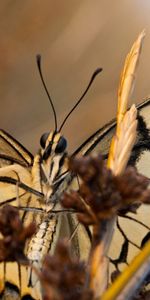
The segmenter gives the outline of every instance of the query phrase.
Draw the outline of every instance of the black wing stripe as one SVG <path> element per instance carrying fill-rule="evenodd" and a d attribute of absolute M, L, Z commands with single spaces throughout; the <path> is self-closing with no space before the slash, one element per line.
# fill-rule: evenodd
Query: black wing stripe
<path fill-rule="evenodd" d="M 124 240 L 124 241 L 121 247 L 120 253 L 118 257 L 119 258 L 113 259 L 109 258 L 111 263 L 113 263 L 118 270 L 118 264 L 121 263 L 126 263 L 127 265 L 127 258 L 128 254 L 129 244 L 128 240 Z"/>
<path fill-rule="evenodd" d="M 0 202 L 0 207 L 6 204 L 11 203 L 14 201 L 16 201 L 16 197 L 13 197 L 13 198 L 5 200 L 6 201 Z M 20 198 L 24 196 L 25 196 L 26 192 L 24 193 L 18 197 L 20 197 Z"/>
<path fill-rule="evenodd" d="M 137 244 L 132 241 L 130 241 L 132 240 L 128 238 L 124 231 L 121 227 L 119 223 L 119 221 L 117 218 L 117 227 L 120 232 L 125 240 L 127 240 L 127 241 L 138 249 L 140 250 L 140 248 Z"/>
<path fill-rule="evenodd" d="M 1 176 L 0 178 L 0 182 L 7 183 L 5 184 L 9 183 L 13 185 L 19 185 L 17 186 L 39 197 L 42 198 L 44 197 L 44 194 L 32 188 L 21 182 L 16 180 L 16 179 L 9 177 L 5 176 Z"/>
<path fill-rule="evenodd" d="M 78 148 L 77 147 L 76 151 L 71 155 L 74 156 L 81 152 L 84 155 L 86 155 L 93 150 L 100 141 L 102 141 L 105 136 L 115 128 L 116 124 L 115 118 L 114 120 L 113 120 L 98 130 L 93 134 Z M 86 147 L 86 149 L 84 152 L 84 147 Z"/>
<path fill-rule="evenodd" d="M 145 224 L 139 220 L 136 219 L 132 217 L 127 215 L 123 215 L 122 217 L 133 221 L 134 222 L 135 222 L 141 225 L 150 231 L 150 227 Z"/>
<path fill-rule="evenodd" d="M 16 163 L 23 166 L 24 167 L 28 166 L 23 162 L 16 158 L 14 158 L 10 156 L 4 154 L 0 154 L 0 159 L 3 159 L 8 161 L 12 163 Z"/>
<path fill-rule="evenodd" d="M 143 101 L 143 102 L 138 105 L 137 106 L 138 109 L 143 108 L 149 104 L 150 102 L 150 98 L 147 98 L 147 99 Z"/>
<path fill-rule="evenodd" d="M 33 157 L 31 153 L 14 138 L 9 134 L 3 130 L 1 128 L 0 131 L 0 136 L 9 146 L 13 148 L 13 149 L 18 155 L 19 156 L 21 157 L 26 164 L 30 166 L 31 164 L 32 166 L 33 158 Z"/>

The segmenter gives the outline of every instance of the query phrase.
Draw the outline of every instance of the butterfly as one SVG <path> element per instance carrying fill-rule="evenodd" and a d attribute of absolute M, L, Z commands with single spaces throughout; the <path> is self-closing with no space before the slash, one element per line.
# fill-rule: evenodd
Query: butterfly
<path fill-rule="evenodd" d="M 43 196 L 43 190 L 34 189 L 29 183 L 30 172 L 25 169 L 31 168 L 33 160 L 33 156 L 19 143 L 7 133 L 1 130 L 0 135 L 1 152 L 0 155 L 1 160 L 0 179 L 0 190 L 5 189 L 0 195 L 1 198 L 0 207 L 6 203 L 18 206 L 16 195 L 16 183 L 18 179 L 17 176 L 19 176 L 20 185 L 19 194 L 20 209 L 24 210 L 22 213 L 23 220 L 31 220 L 35 218 L 40 218 L 39 223 L 42 219 L 41 215 L 43 214 L 44 206 L 41 200 Z M 137 214 L 128 213 L 127 215 L 121 216 L 118 219 L 117 226 L 120 236 L 121 245 L 116 250 L 116 245 L 118 245 L 118 231 L 112 244 L 110 255 L 113 266 L 112 270 L 119 267 L 120 271 L 124 264 L 128 264 L 138 250 L 149 237 L 150 224 L 149 217 L 149 212 L 146 205 L 142 205 L 138 210 Z M 129 163 L 136 165 L 139 170 L 144 174 L 148 175 L 149 171 L 147 156 L 148 156 L 150 149 L 150 138 L 146 123 L 150 104 L 150 99 L 148 99 L 138 106 L 139 116 L 138 136 L 137 141 L 133 149 Z M 74 155 L 81 152 L 85 155 L 93 150 L 101 152 L 106 159 L 107 157 L 111 140 L 115 130 L 116 122 L 114 121 L 106 125 L 88 138 L 79 149 L 75 151 Z M 50 250 L 50 244 L 55 244 L 55 241 L 59 235 L 65 234 L 63 226 L 63 233 L 61 233 L 61 223 L 69 230 L 68 237 L 77 224 L 76 220 L 70 220 L 63 214 L 59 215 L 59 224 L 55 225 L 57 217 L 56 214 L 49 214 L 49 204 L 46 205 L 48 219 L 46 231 L 48 236 L 48 248 L 45 253 Z M 12 280 L 12 275 L 7 273 L 7 265 L 6 270 L 7 281 L 6 285 L 7 289 L 14 293 L 17 293 L 17 286 L 19 286 L 19 277 Z M 82 241 L 74 241 L 76 244 L 75 250 L 80 253 L 79 244 L 83 251 L 88 245 L 87 252 L 88 252 L 90 246 L 87 242 L 87 236 L 85 232 L 85 237 L 82 233 Z M 64 138 L 59 135 L 59 139 L 57 135 L 53 136 L 53 144 L 57 136 L 57 146 L 64 150 Z M 72 179 L 70 174 L 66 173 L 66 169 L 63 169 L 61 174 L 67 176 L 68 183 L 64 182 L 64 183 L 69 185 Z M 32 253 L 40 255 L 40 252 L 36 244 L 37 235 L 31 243 L 35 244 L 35 248 Z M 142 232 L 136 236 L 141 240 L 133 241 L 131 226 L 134 231 Z M 9 273 L 11 264 L 14 272 L 14 266 L 15 264 L 16 274 L 19 274 L 19 267 L 14 263 L 9 263 Z M 40 143 L 44 146 L 47 142 L 47 135 L 43 135 Z M 27 292 L 33 294 L 33 289 L 27 288 L 28 283 L 26 283 L 25 295 L 29 297 Z M 46 224 L 46 219 L 39 226 L 38 235 L 44 223 Z M 57 182 L 57 194 L 61 183 Z M 26 269 L 23 276 L 23 266 L 21 270 L 23 278 L 25 277 Z M 5 176 L 2 174 L 4 171 L 3 165 L 5 165 Z M 32 209 L 30 211 L 26 211 L 24 207 Z M 56 198 L 56 192 L 52 195 Z M 33 248 L 32 247 L 29 242 L 29 248 Z M 73 225 L 70 221 L 75 221 Z M 79 232 L 83 230 L 78 228 Z M 59 203 L 57 209 L 60 208 Z M 54 218 L 54 222 L 52 222 L 53 216 Z M 76 255 L 81 256 L 77 252 Z M 24 278 L 24 282 L 28 280 Z M 28 176 L 25 174 L 29 172 Z M 18 171 L 16 176 L 16 170 Z M 36 212 L 36 206 L 38 210 Z M 51 142 L 52 137 L 50 137 Z M 128 262 L 128 257 L 130 258 Z"/>
<path fill-rule="evenodd" d="M 40 58 L 38 55 L 37 60 L 40 76 L 52 107 L 55 123 L 55 131 L 43 134 L 40 140 L 41 149 L 35 157 L 16 140 L 2 129 L 0 133 L 0 206 L 8 203 L 18 208 L 24 224 L 28 224 L 31 220 L 36 220 L 37 230 L 33 237 L 26 246 L 26 253 L 32 264 L 40 269 L 42 259 L 47 252 L 54 252 L 58 237 L 66 236 L 71 237 L 77 229 L 77 233 L 71 238 L 72 252 L 81 258 L 88 256 L 90 245 L 90 240 L 86 231 L 82 226 L 78 224 L 76 217 L 71 215 L 63 210 L 58 200 L 64 191 L 71 188 L 72 184 L 77 185 L 76 176 L 68 171 L 68 156 L 66 150 L 67 146 L 67 142 L 60 132 L 72 112 L 81 101 L 87 92 L 95 77 L 102 70 L 99 69 L 95 71 L 85 91 L 73 108 L 67 115 L 58 130 L 56 114 L 55 110 L 43 78 L 41 70 Z M 110 252 L 111 257 L 110 260 L 113 266 L 119 270 L 120 264 L 128 264 L 128 257 L 130 253 L 130 246 L 134 247 L 139 250 L 141 246 L 149 237 L 149 230 L 150 226 L 146 217 L 147 211 L 143 205 L 141 211 L 137 213 L 145 217 L 139 221 L 135 214 L 131 214 L 118 217 L 117 226 L 122 238 L 120 249 L 115 249 L 115 259 Z M 1 299 L 5 296 L 17 299 L 41 299 L 41 295 L 36 288 L 39 284 L 38 279 L 31 270 L 27 273 L 26 267 L 21 267 L 15 263 L 8 263 L 0 266 L 0 280 Z M 85 155 L 93 151 L 100 151 L 106 159 L 108 156 L 108 151 L 112 137 L 115 131 L 116 122 L 113 121 L 98 130 L 83 143 L 72 155 L 76 155 L 80 154 Z M 141 159 L 143 161 L 146 154 L 149 150 L 149 132 L 142 118 L 139 116 L 139 123 L 137 140 L 130 159 L 130 163 L 136 165 L 141 172 L 142 170 Z M 122 219 L 130 221 L 135 224 L 138 224 L 138 232 L 141 230 L 139 245 L 132 241 L 127 235 L 120 223 Z M 145 108 L 149 106 L 150 101 L 149 99 L 138 107 L 140 115 L 144 115 Z M 14 272 L 15 267 L 15 276 L 13 279 L 11 274 Z M 117 245 L 119 243 L 117 236 Z"/>

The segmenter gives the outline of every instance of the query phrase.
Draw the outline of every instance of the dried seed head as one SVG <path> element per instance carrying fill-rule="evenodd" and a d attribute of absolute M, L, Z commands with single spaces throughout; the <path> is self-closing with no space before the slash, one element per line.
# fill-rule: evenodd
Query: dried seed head
<path fill-rule="evenodd" d="M 42 284 L 44 291 L 44 300 L 68 300 L 72 299 L 76 300 L 77 298 L 80 300 L 93 300 L 93 292 L 84 286 L 86 280 L 87 272 L 84 262 L 79 262 L 79 260 L 74 258 L 70 256 L 68 245 L 67 241 L 60 241 L 57 246 L 55 255 L 53 256 L 47 255 L 45 258 L 40 276 L 40 280 Z"/>
<path fill-rule="evenodd" d="M 71 170 L 79 175 L 82 181 L 79 192 L 73 192 L 69 194 L 64 194 L 62 201 L 63 206 L 75 209 L 77 213 L 80 222 L 84 223 L 86 225 L 90 225 L 98 223 L 102 221 L 110 218 L 117 214 L 129 211 L 136 211 L 136 208 L 143 202 L 150 203 L 150 190 L 148 189 L 149 181 L 145 176 L 139 174 L 134 167 L 128 167 L 122 175 L 115 176 L 106 166 L 103 160 L 101 155 L 100 155 L 96 157 L 90 157 L 90 156 L 79 158 L 74 158 L 70 160 L 70 166 Z M 81 202 L 81 198 L 83 199 Z"/>
<path fill-rule="evenodd" d="M 35 233 L 35 224 L 33 223 L 30 224 L 26 227 L 23 226 L 22 222 L 19 217 L 19 214 L 17 209 L 9 205 L 5 205 L 0 211 L 0 232 L 2 233 L 3 237 L 0 241 L 0 262 L 3 261 L 10 261 L 27 262 L 27 259 L 24 253 L 24 249 L 26 241 L 29 238 Z"/>

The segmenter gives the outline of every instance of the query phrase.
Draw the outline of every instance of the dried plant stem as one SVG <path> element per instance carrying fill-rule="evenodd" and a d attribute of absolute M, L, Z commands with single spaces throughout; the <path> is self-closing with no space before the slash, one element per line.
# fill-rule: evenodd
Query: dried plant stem
<path fill-rule="evenodd" d="M 112 237 L 113 233 L 113 226 L 114 220 L 112 219 L 110 220 L 105 222 L 105 230 L 103 233 L 103 237 L 101 241 L 96 246 L 91 254 L 90 265 L 90 288 L 95 291 L 94 292 L 96 299 L 100 295 L 106 290 L 108 283 L 108 265 L 109 261 L 106 257 L 105 255 L 108 251 Z M 106 274 L 107 276 L 104 275 Z"/>
<path fill-rule="evenodd" d="M 145 37 L 145 30 L 143 30 L 140 34 L 135 42 L 132 47 L 125 61 L 124 67 L 122 72 L 119 86 L 118 91 L 118 106 L 117 123 L 117 127 L 119 127 L 119 125 L 123 118 L 126 112 L 129 100 L 130 95 L 131 96 L 134 86 L 135 79 L 136 75 L 136 71 L 139 60 L 140 55 L 144 37 Z"/>
<path fill-rule="evenodd" d="M 108 261 L 106 257 L 104 255 L 104 250 L 105 246 L 103 242 L 100 242 L 95 248 L 92 257 L 90 275 L 90 279 L 91 277 L 90 283 L 90 287 L 93 291 L 94 289 L 94 294 L 95 298 L 100 295 L 106 290 L 108 282 L 107 281 L 104 275 L 108 273 Z M 97 278 L 99 278 L 99 283 L 97 279 Z"/>
<path fill-rule="evenodd" d="M 129 111 L 126 112 L 123 119 L 120 124 L 119 129 L 119 135 L 116 134 L 113 138 L 113 149 L 111 149 L 109 158 L 108 165 L 112 170 L 115 175 L 120 175 L 125 169 L 131 153 L 131 151 L 135 142 L 136 138 L 137 120 L 136 121 L 137 114 L 137 110 L 134 104 L 132 106 Z"/>
<path fill-rule="evenodd" d="M 129 118 L 128 113 L 126 113 L 128 104 L 129 98 L 133 90 L 136 72 L 136 67 L 137 67 L 141 51 L 142 45 L 143 40 L 145 35 L 145 30 L 139 36 L 135 43 L 133 45 L 125 61 L 125 64 L 122 73 L 119 87 L 118 92 L 118 102 L 117 123 L 116 134 L 112 141 L 109 154 L 108 163 L 108 167 L 112 169 L 115 173 L 124 171 L 124 170 L 134 142 L 134 136 L 136 128 L 135 120 L 136 114 L 135 107 L 129 110 L 131 115 Z M 122 151 L 125 145 L 126 145 L 126 151 L 123 156 L 121 164 L 122 168 L 120 168 L 117 172 L 116 168 L 118 153 Z M 131 141 L 127 140 L 128 136 L 126 136 L 126 140 L 122 139 L 123 136 L 127 127 L 130 128 L 130 137 Z M 122 143 L 120 141 L 121 138 Z M 128 142 L 128 146 L 126 144 Z M 115 165 L 114 163 L 115 160 Z M 123 166 L 122 164 L 123 161 Z"/>
<path fill-rule="evenodd" d="M 149 270 L 150 262 L 150 241 L 148 241 L 141 251 L 133 260 L 130 264 L 125 270 L 116 280 L 110 287 L 103 295 L 100 299 L 103 300 L 128 299 L 132 296 L 135 291 L 135 288 L 138 289 L 144 280 Z M 126 291 L 126 296 L 123 292 L 124 289 L 128 289 Z M 146 264 L 147 268 L 144 268 Z M 118 298 L 120 294 L 121 298 Z M 133 279 L 133 281 L 130 280 Z M 129 288 L 128 286 L 129 283 Z"/>
<path fill-rule="evenodd" d="M 136 68 L 138 63 L 142 45 L 142 42 L 145 35 L 144 30 L 133 45 L 126 59 L 122 74 L 118 91 L 118 103 L 117 124 L 116 133 L 112 140 L 108 160 L 107 166 L 112 170 L 115 175 L 120 175 L 125 169 L 133 146 L 136 138 L 136 133 L 137 123 L 136 119 L 137 115 L 137 111 L 134 104 L 131 108 L 127 113 L 127 107 L 130 95 L 132 91 L 135 78 Z M 94 250 L 92 254 L 91 267 L 91 280 L 90 285 L 93 290 L 96 297 L 99 297 L 103 292 L 106 287 L 108 279 L 107 268 L 107 263 L 104 258 L 105 254 L 105 247 L 106 239 L 98 241 L 99 243 Z M 114 226 L 116 220 L 115 216 L 112 220 L 111 224 L 108 223 L 108 232 L 111 231 L 111 237 L 109 240 L 109 245 L 112 237 L 112 229 Z"/>

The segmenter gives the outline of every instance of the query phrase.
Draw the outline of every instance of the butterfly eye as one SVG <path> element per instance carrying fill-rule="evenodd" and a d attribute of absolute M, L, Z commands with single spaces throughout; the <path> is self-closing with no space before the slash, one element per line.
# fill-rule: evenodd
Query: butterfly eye
<path fill-rule="evenodd" d="M 67 142 L 65 138 L 63 137 L 60 138 L 55 150 L 55 153 L 61 153 L 65 150 L 67 146 Z"/>
<path fill-rule="evenodd" d="M 40 144 L 43 149 L 45 148 L 46 142 L 49 135 L 49 133 L 45 133 L 41 136 L 40 140 Z"/>

